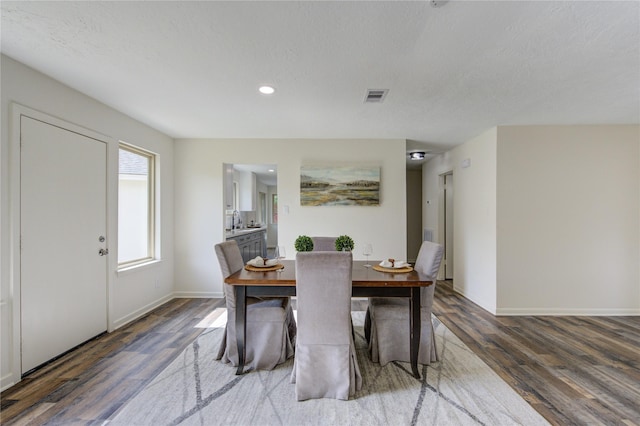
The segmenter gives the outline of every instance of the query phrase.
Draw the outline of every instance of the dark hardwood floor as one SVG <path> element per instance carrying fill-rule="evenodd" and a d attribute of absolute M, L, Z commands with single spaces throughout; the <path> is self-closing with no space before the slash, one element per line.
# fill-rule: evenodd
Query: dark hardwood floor
<path fill-rule="evenodd" d="M 540 316 L 496 317 L 453 291 L 451 282 L 438 282 L 433 312 L 449 329 L 553 425 L 640 425 L 640 317 L 582 317 Z"/>
<path fill-rule="evenodd" d="M 640 317 L 495 317 L 453 291 L 450 282 L 438 282 L 433 310 L 435 315 L 552 424 L 562 425 L 607 424 L 640 424 Z M 112 333 L 100 336 L 53 362 L 27 375 L 20 383 L 1 393 L 0 421 L 4 424 L 101 424 L 143 388 L 173 360 L 203 330 L 196 325 L 225 303 L 219 299 L 175 299 L 135 322 Z M 366 302 L 354 301 L 353 310 L 366 310 Z"/>
<path fill-rule="evenodd" d="M 224 307 L 223 299 L 174 299 L 140 319 L 120 329 L 92 340 L 43 367 L 29 374 L 19 383 L 1 394 L 0 416 L 2 424 L 100 425 L 125 403 L 140 391 L 194 340 L 204 329 L 196 326 L 218 307 Z"/>

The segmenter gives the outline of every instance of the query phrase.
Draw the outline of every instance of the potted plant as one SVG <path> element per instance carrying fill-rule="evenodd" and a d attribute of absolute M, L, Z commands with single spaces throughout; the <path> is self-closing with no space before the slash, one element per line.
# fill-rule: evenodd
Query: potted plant
<path fill-rule="evenodd" d="M 335 243 L 335 247 L 337 251 L 352 251 L 354 247 L 354 243 L 353 239 L 346 235 L 342 235 L 338 237 L 337 236 Z"/>
<path fill-rule="evenodd" d="M 312 239 L 308 236 L 304 235 L 300 235 L 295 241 L 294 245 L 297 252 L 298 251 L 299 252 L 312 251 L 314 245 Z"/>

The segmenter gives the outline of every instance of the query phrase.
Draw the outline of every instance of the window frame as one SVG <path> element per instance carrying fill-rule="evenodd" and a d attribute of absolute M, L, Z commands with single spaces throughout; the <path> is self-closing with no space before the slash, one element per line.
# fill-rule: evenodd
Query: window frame
<path fill-rule="evenodd" d="M 120 150 L 124 150 L 137 155 L 147 158 L 148 162 L 147 187 L 148 200 L 147 207 L 147 256 L 141 258 L 129 260 L 121 262 L 118 259 L 118 270 L 144 265 L 156 261 L 156 242 L 158 239 L 156 225 L 157 216 L 156 201 L 156 190 L 157 192 L 156 177 L 157 161 L 158 157 L 156 153 L 141 148 L 121 141 L 120 140 L 118 148 L 118 160 L 120 160 Z M 118 169 L 118 199 L 120 195 L 120 172 Z M 120 213 L 120 205 L 118 205 L 118 216 Z M 120 242 L 118 239 L 118 252 L 120 248 Z M 120 163 L 118 162 L 118 168 Z"/>

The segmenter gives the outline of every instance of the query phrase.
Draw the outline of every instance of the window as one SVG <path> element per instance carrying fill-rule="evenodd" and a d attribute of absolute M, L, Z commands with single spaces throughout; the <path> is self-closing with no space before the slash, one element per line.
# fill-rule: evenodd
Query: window
<path fill-rule="evenodd" d="M 240 200 L 239 193 L 239 187 L 238 182 L 234 181 L 233 184 L 233 210 L 239 210 L 239 198 Z"/>
<path fill-rule="evenodd" d="M 259 217 L 258 222 L 266 226 L 267 211 L 266 202 L 267 198 L 266 197 L 266 193 L 262 192 L 259 192 Z"/>
<path fill-rule="evenodd" d="M 155 166 L 156 156 L 149 152 L 124 144 L 120 144 L 119 155 L 118 217 L 118 263 L 120 267 L 125 267 L 139 264 L 155 259 Z"/>
<path fill-rule="evenodd" d="M 272 194 L 272 223 L 277 225 L 278 221 L 278 198 L 277 194 Z"/>

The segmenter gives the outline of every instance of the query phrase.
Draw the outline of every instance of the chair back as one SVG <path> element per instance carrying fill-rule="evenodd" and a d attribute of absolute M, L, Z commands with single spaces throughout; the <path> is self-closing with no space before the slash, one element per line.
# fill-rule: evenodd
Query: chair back
<path fill-rule="evenodd" d="M 299 343 L 311 345 L 316 344 L 330 344 L 346 345 L 350 344 L 351 328 L 352 257 L 352 252 L 299 252 L 296 256 L 296 288 L 298 317 L 297 318 Z"/>
<path fill-rule="evenodd" d="M 298 307 L 296 351 L 291 379 L 296 385 L 296 399 L 331 398 L 346 400 L 361 388 L 362 382 L 352 335 L 351 310 L 352 264 L 352 253 L 335 251 L 299 252 L 296 256 L 296 290 Z"/>
<path fill-rule="evenodd" d="M 220 267 L 222 273 L 223 279 L 240 270 L 244 267 L 244 262 L 238 245 L 235 240 L 228 240 L 215 245 L 215 251 Z M 233 287 L 225 283 L 224 286 L 224 290 L 227 306 L 235 308 L 235 292 L 233 291 Z"/>
<path fill-rule="evenodd" d="M 311 237 L 313 244 L 313 251 L 336 251 L 335 245 L 336 237 Z"/>
<path fill-rule="evenodd" d="M 418 254 L 414 268 L 419 274 L 433 280 L 435 283 L 428 287 L 422 288 L 421 295 L 421 306 L 431 306 L 433 298 L 433 290 L 434 290 L 443 255 L 443 246 L 439 244 L 428 241 L 424 241 L 422 244 Z"/>

